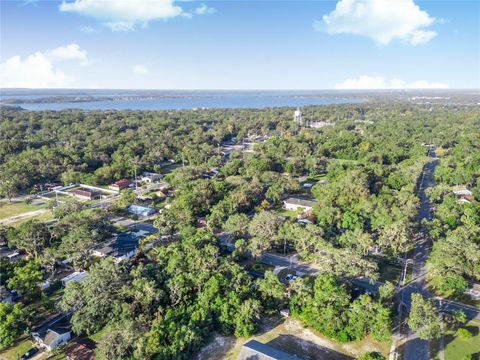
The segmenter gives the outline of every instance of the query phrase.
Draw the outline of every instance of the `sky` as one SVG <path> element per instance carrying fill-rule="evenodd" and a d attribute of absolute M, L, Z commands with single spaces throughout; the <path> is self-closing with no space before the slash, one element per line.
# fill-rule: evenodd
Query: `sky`
<path fill-rule="evenodd" d="M 0 88 L 83 88 L 130 89 L 319 89 L 480 88 L 480 1 L 354 0 L 322 1 L 242 1 L 106 0 L 28 0 L 16 1 L 0 0 Z"/>

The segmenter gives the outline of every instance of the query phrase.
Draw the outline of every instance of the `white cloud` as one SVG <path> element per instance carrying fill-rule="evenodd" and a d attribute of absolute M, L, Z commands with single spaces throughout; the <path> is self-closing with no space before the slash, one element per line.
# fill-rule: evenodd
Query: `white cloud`
<path fill-rule="evenodd" d="M 82 26 L 80 29 L 81 32 L 88 33 L 94 33 L 98 31 L 94 28 L 90 26 Z"/>
<path fill-rule="evenodd" d="M 73 60 L 78 61 L 82 64 L 88 62 L 87 51 L 83 50 L 76 44 L 71 44 L 66 46 L 57 48 L 43 52 L 39 51 L 23 59 L 19 56 L 14 56 L 0 64 L 0 86 L 6 88 L 14 88 L 18 87 L 33 88 L 54 88 L 70 86 L 74 82 L 74 77 L 66 74 L 56 66 L 58 62 Z"/>
<path fill-rule="evenodd" d="M 151 20 L 160 19 L 167 19 L 179 16 L 188 16 L 181 7 L 174 4 L 174 0 L 76 0 L 72 2 L 63 1 L 60 7 L 60 11 L 65 12 L 74 12 L 101 20 L 104 25 L 115 31 L 125 31 L 134 30 L 137 25 L 144 26 Z"/>
<path fill-rule="evenodd" d="M 132 66 L 132 70 L 134 74 L 141 75 L 146 75 L 150 72 L 149 71 L 145 66 L 141 64 L 137 64 L 137 65 Z"/>
<path fill-rule="evenodd" d="M 63 47 L 59 47 L 52 50 L 46 51 L 46 56 L 52 61 L 75 60 L 87 61 L 87 54 L 86 50 L 82 50 L 78 44 L 70 44 Z"/>
<path fill-rule="evenodd" d="M 199 15 L 210 14 L 215 13 L 216 11 L 215 9 L 207 6 L 206 4 L 202 3 L 201 5 L 194 10 L 194 13 Z"/>
<path fill-rule="evenodd" d="M 427 12 L 423 10 L 411 0 L 340 0 L 337 4 L 335 10 L 323 16 L 322 20 L 314 23 L 314 28 L 320 31 L 325 31 L 330 34 L 353 34 L 372 38 L 378 45 L 386 45 L 395 39 L 401 40 L 412 45 L 428 42 L 438 34 L 434 31 L 424 29 L 430 26 L 435 22 L 435 18 L 430 16 Z"/>
<path fill-rule="evenodd" d="M 348 89 L 353 90 L 376 89 L 445 89 L 450 87 L 449 84 L 437 82 L 430 82 L 423 80 L 415 81 L 408 83 L 400 79 L 394 78 L 387 82 L 382 76 L 372 76 L 362 75 L 357 78 L 347 79 L 341 83 L 335 84 L 334 89 L 346 90 Z"/>

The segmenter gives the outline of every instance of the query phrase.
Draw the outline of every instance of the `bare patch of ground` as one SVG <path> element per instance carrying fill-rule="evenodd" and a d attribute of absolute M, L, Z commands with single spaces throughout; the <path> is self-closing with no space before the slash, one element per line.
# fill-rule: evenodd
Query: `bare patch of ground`
<path fill-rule="evenodd" d="M 345 360 L 352 359 L 365 352 L 376 351 L 388 355 L 390 344 L 377 342 L 370 338 L 359 341 L 344 343 L 339 343 L 320 335 L 314 331 L 303 326 L 301 322 L 292 318 L 284 319 L 277 317 L 271 317 L 264 320 L 261 325 L 259 333 L 254 337 L 247 339 L 237 339 L 232 336 L 227 337 L 216 334 L 213 338 L 194 358 L 196 360 L 236 360 L 241 348 L 246 341 L 253 339 L 284 351 L 298 356 L 307 360 Z"/>

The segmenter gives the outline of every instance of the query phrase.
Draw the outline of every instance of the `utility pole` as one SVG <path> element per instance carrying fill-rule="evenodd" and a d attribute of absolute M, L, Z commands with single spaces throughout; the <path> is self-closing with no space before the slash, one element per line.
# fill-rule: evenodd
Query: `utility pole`
<path fill-rule="evenodd" d="M 137 180 L 137 165 L 135 162 L 134 171 L 134 177 L 135 187 L 135 191 L 139 190 L 138 189 Z"/>

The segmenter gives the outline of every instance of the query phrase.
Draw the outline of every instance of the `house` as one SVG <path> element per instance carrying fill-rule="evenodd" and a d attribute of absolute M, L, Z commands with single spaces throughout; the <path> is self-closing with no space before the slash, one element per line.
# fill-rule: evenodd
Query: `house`
<path fill-rule="evenodd" d="M 14 303 L 13 294 L 4 286 L 0 286 L 0 303 L 5 303 L 12 304 Z"/>
<path fill-rule="evenodd" d="M 453 191 L 453 192 L 456 197 L 458 202 L 463 203 L 471 203 L 474 199 L 471 191 L 465 188 L 458 188 L 454 190 Z"/>
<path fill-rule="evenodd" d="M 71 282 L 79 282 L 83 280 L 88 274 L 88 271 L 84 271 L 82 272 L 74 272 L 62 278 L 61 281 L 64 287 L 65 286 Z"/>
<path fill-rule="evenodd" d="M 284 203 L 285 209 L 294 211 L 301 210 L 304 212 L 310 212 L 315 204 L 315 202 L 314 201 L 297 198 L 290 198 L 284 201 Z"/>
<path fill-rule="evenodd" d="M 120 191 L 129 187 L 131 183 L 130 180 L 126 179 L 123 179 L 119 180 L 109 186 L 110 189 L 116 191 Z"/>
<path fill-rule="evenodd" d="M 70 340 L 71 336 L 70 316 L 66 314 L 60 314 L 52 319 L 41 326 L 36 330 L 31 333 L 32 336 L 39 345 L 49 351 L 50 351 L 63 344 Z"/>
<path fill-rule="evenodd" d="M 141 217 L 146 217 L 154 214 L 158 211 L 157 210 L 152 208 L 143 206 L 135 205 L 130 205 L 127 210 L 128 210 L 129 213 L 137 215 Z"/>
<path fill-rule="evenodd" d="M 143 172 L 142 176 L 140 178 L 141 181 L 147 183 L 151 183 L 160 180 L 162 177 L 162 175 L 157 173 L 147 172 Z"/>
<path fill-rule="evenodd" d="M 261 343 L 255 340 L 250 340 L 242 346 L 241 350 L 237 358 L 239 360 L 297 360 L 302 360 L 295 356 L 279 350 L 270 346 L 266 344 Z"/>
<path fill-rule="evenodd" d="M 474 283 L 471 288 L 465 291 L 465 294 L 470 296 L 473 300 L 480 300 L 480 283 Z"/>
<path fill-rule="evenodd" d="M 114 239 L 110 241 L 106 244 L 98 248 L 94 249 L 92 253 L 96 256 L 103 257 L 111 256 L 118 262 L 125 260 L 128 260 L 136 254 L 139 241 L 140 237 L 136 234 L 131 232 L 125 232 L 117 235 Z"/>
<path fill-rule="evenodd" d="M 89 200 L 98 199 L 101 197 L 101 193 L 98 191 L 92 189 L 80 188 L 79 189 L 75 189 L 71 191 L 71 194 L 73 194 L 73 196 L 83 200 Z"/>

